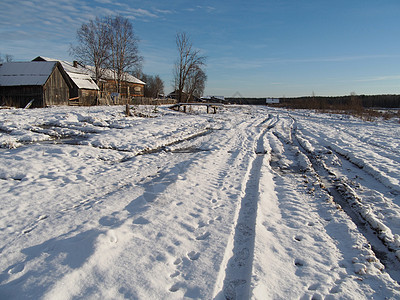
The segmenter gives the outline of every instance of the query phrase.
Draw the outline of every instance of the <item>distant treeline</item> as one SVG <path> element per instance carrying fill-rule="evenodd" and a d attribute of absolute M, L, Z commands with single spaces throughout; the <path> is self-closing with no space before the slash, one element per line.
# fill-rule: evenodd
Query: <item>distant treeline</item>
<path fill-rule="evenodd" d="M 368 108 L 400 108 L 400 95 L 350 95 L 346 96 L 334 96 L 330 97 L 324 96 L 313 96 L 289 98 L 288 97 L 280 98 L 280 104 L 273 104 L 273 106 L 302 109 L 343 109 L 359 107 Z M 233 104 L 241 104 L 262 105 L 266 105 L 266 98 L 225 98 L 226 101 Z"/>

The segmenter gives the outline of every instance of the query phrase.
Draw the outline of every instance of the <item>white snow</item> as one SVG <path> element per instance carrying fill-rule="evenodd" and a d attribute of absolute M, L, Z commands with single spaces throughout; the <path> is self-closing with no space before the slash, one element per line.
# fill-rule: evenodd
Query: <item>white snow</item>
<path fill-rule="evenodd" d="M 0 86 L 11 86 L 34 85 L 44 85 L 51 74 L 55 66 L 55 62 L 12 62 L 8 63 L 4 63 L 0 65 Z"/>
<path fill-rule="evenodd" d="M 190 114 L 175 112 L 165 107 L 137 107 L 150 118 L 125 117 L 123 106 L 101 107 L 57 107 L 42 109 L 2 109 L 0 115 L 0 299 L 341 299 L 400 299 L 400 187 L 400 125 L 394 121 L 367 122 L 338 115 L 250 106 L 226 106 L 213 115 L 201 108 Z"/>
<path fill-rule="evenodd" d="M 85 68 L 80 65 L 74 66 L 74 64 L 70 62 L 41 56 L 37 56 L 32 62 L 39 61 L 53 62 L 55 61 L 60 62 L 63 68 L 71 79 L 76 85 L 79 89 L 100 90 L 90 75 L 93 75 L 91 70 Z"/>

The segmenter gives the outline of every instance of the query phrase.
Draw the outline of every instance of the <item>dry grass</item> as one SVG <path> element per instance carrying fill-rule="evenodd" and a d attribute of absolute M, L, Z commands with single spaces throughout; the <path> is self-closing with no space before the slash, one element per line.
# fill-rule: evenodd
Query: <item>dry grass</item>
<path fill-rule="evenodd" d="M 378 119 L 382 119 L 387 120 L 395 118 L 399 119 L 400 124 L 400 110 L 381 110 L 366 108 L 363 107 L 361 99 L 355 95 L 351 95 L 348 100 L 349 101 L 338 103 L 332 103 L 327 100 L 316 97 L 311 97 L 305 101 L 304 100 L 298 101 L 293 101 L 289 104 L 287 103 L 280 105 L 288 108 L 295 109 L 307 109 L 314 110 L 321 113 L 331 113 L 344 114 L 351 115 L 366 121 L 374 121 Z"/>

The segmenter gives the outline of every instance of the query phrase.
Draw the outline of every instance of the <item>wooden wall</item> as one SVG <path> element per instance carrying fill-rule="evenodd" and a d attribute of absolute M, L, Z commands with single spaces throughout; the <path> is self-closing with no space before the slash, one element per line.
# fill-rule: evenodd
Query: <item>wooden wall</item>
<path fill-rule="evenodd" d="M 13 107 L 22 108 L 26 106 L 32 99 L 35 99 L 31 107 L 43 107 L 43 91 L 42 86 L 0 86 L 0 105 L 3 105 Z"/>
<path fill-rule="evenodd" d="M 29 85 L 15 86 L 0 86 L 0 105 L 13 106 L 11 107 L 24 108 L 33 98 L 32 108 L 44 107 L 54 105 L 68 105 L 69 94 L 69 90 L 71 86 L 60 64 L 58 63 L 43 86 L 39 85 L 33 86 Z"/>
<path fill-rule="evenodd" d="M 98 91 L 96 90 L 92 90 L 80 89 L 79 92 L 79 105 L 86 106 L 90 106 L 97 105 Z"/>
<path fill-rule="evenodd" d="M 144 95 L 144 86 L 143 84 L 139 84 L 127 82 L 122 82 L 121 87 L 121 94 L 120 92 L 121 97 L 125 98 L 130 97 L 143 97 Z M 100 83 L 100 88 L 103 94 L 107 94 L 109 95 L 116 92 L 116 84 L 114 80 L 108 80 Z"/>
<path fill-rule="evenodd" d="M 43 106 L 62 105 L 68 105 L 69 94 L 69 90 L 70 86 L 67 84 L 65 75 L 62 74 L 60 65 L 58 64 L 49 77 L 43 88 L 44 97 Z"/>

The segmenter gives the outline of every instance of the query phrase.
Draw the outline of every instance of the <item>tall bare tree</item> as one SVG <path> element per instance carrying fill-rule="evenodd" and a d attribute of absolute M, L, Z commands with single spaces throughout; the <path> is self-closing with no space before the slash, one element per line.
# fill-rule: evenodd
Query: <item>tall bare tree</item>
<path fill-rule="evenodd" d="M 13 55 L 7 54 L 4 55 L 4 59 L 3 57 L 0 53 L 0 63 L 5 62 L 13 62 Z"/>
<path fill-rule="evenodd" d="M 94 66 L 95 77 L 97 84 L 104 73 L 106 63 L 109 58 L 109 41 L 108 37 L 110 33 L 108 23 L 108 19 L 104 18 L 101 19 L 96 17 L 96 20 L 91 20 L 87 23 L 82 25 L 77 31 L 76 37 L 79 44 L 75 47 L 71 45 L 70 50 L 71 54 L 78 59 L 81 63 Z"/>
<path fill-rule="evenodd" d="M 164 93 L 164 83 L 162 79 L 157 75 L 154 76 L 143 74 L 141 78 L 141 80 L 145 82 L 146 84 L 144 88 L 144 93 L 145 97 L 157 98 L 159 95 Z"/>
<path fill-rule="evenodd" d="M 108 62 L 109 67 L 114 71 L 114 77 L 116 84 L 117 93 L 121 91 L 121 83 L 124 79 L 125 74 L 129 71 L 131 71 L 141 63 L 142 58 L 139 54 L 138 47 L 138 41 L 139 41 L 134 33 L 132 23 L 126 18 L 121 16 L 117 16 L 113 18 L 108 17 L 108 26 L 109 30 L 108 41 L 110 52 L 110 56 Z"/>
<path fill-rule="evenodd" d="M 176 43 L 178 51 L 178 58 L 175 64 L 174 73 L 174 83 L 178 98 L 177 101 L 183 101 L 183 92 L 188 78 L 195 70 L 200 69 L 205 65 L 206 58 L 200 54 L 200 50 L 194 49 L 190 40 L 188 36 L 184 32 L 176 34 Z"/>
<path fill-rule="evenodd" d="M 13 62 L 14 58 L 13 55 L 7 54 L 5 56 L 5 61 L 8 62 Z"/>
<path fill-rule="evenodd" d="M 194 96 L 198 98 L 202 97 L 205 87 L 205 83 L 207 79 L 207 75 L 205 73 L 200 67 L 196 67 L 191 70 L 188 75 L 185 85 L 185 91 L 188 95 L 188 99 L 192 98 L 192 96 Z"/>

